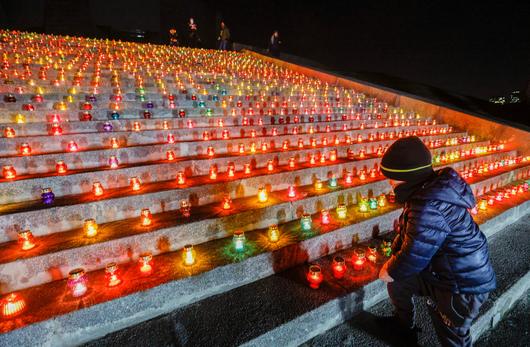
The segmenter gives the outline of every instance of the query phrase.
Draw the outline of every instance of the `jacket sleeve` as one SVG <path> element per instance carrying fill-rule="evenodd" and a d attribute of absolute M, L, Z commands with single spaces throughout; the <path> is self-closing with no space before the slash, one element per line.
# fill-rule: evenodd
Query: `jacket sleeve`
<path fill-rule="evenodd" d="M 444 217 L 436 206 L 431 202 L 422 202 L 422 204 L 412 205 L 407 216 L 407 222 L 402 231 L 402 244 L 400 250 L 392 256 L 388 262 L 387 268 L 388 274 L 395 280 L 399 280 L 417 274 L 427 267 L 435 253 L 439 250 L 450 230 L 450 229 Z"/>

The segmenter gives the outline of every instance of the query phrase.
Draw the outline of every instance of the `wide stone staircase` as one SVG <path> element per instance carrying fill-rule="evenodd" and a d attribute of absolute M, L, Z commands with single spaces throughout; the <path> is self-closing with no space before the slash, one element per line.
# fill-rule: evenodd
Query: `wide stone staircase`
<path fill-rule="evenodd" d="M 143 344 L 148 337 L 167 339 L 150 345 L 298 345 L 380 303 L 386 295 L 383 283 L 377 280 L 378 269 L 389 256 L 388 240 L 400 211 L 388 183 L 379 170 L 380 157 L 395 139 L 416 134 L 432 149 L 435 168 L 452 166 L 470 183 L 479 203 L 472 212 L 485 233 L 500 238 L 504 229 L 529 213 L 530 154 L 518 145 L 522 137 L 483 136 L 483 132 L 446 123 L 435 117 L 396 105 L 340 84 L 335 85 L 249 52 L 222 52 L 103 40 L 1 31 L 0 139 L 0 334 L 1 346 L 104 344 Z M 519 274 L 519 286 L 529 287 L 527 272 Z"/>

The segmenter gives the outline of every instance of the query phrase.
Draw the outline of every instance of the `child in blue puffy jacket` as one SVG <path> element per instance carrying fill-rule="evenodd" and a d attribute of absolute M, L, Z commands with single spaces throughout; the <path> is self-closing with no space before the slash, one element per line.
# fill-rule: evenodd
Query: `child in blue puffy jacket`
<path fill-rule="evenodd" d="M 404 344 L 415 345 L 417 337 L 414 321 L 414 309 L 413 296 L 426 296 L 431 317 L 437 334 L 443 346 L 471 346 L 470 326 L 490 292 L 495 289 L 496 283 L 495 275 L 490 262 L 487 241 L 469 212 L 476 204 L 471 188 L 452 168 L 445 168 L 435 172 L 432 167 L 432 158 L 429 150 L 418 137 L 406 137 L 398 140 L 392 144 L 382 158 L 381 170 L 393 186 L 397 201 L 405 205 L 399 220 L 398 233 L 392 245 L 393 254 L 380 271 L 379 278 L 387 283 L 389 296 L 395 308 L 395 317 L 388 318 L 396 323 L 404 334 Z"/>

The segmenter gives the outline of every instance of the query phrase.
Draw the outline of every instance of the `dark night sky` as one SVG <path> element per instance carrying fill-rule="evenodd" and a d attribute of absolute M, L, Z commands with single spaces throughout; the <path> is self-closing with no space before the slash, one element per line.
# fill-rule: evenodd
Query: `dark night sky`
<path fill-rule="evenodd" d="M 308 1 L 192 0 L 187 1 L 167 0 L 116 0 L 112 1 L 90 0 L 67 1 L 63 0 L 0 0 L 0 24 L 5 27 L 60 33 L 82 34 L 101 37 L 109 34 L 108 30 L 140 28 L 151 32 L 151 41 L 165 39 L 165 31 L 174 24 L 183 33 L 187 19 L 191 15 L 197 19 L 205 45 L 213 46 L 215 39 L 217 22 L 223 17 L 231 30 L 235 41 L 264 47 L 274 28 L 280 29 L 286 52 L 314 60 L 344 74 L 352 72 L 372 72 L 390 75 L 485 99 L 492 96 L 505 94 L 516 89 L 524 90 L 530 78 L 530 2 L 499 1 L 489 3 L 481 1 L 326 1 L 312 2 Z"/>

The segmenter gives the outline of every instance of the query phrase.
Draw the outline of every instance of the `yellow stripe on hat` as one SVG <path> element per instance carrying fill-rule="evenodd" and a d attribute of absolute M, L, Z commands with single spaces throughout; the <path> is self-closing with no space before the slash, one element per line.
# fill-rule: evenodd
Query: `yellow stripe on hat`
<path fill-rule="evenodd" d="M 432 165 L 432 163 L 427 165 L 415 168 L 409 169 L 393 169 L 387 168 L 381 165 L 381 168 L 389 172 L 399 172 L 403 173 L 407 172 L 411 172 L 419 170 L 433 166 Z"/>

